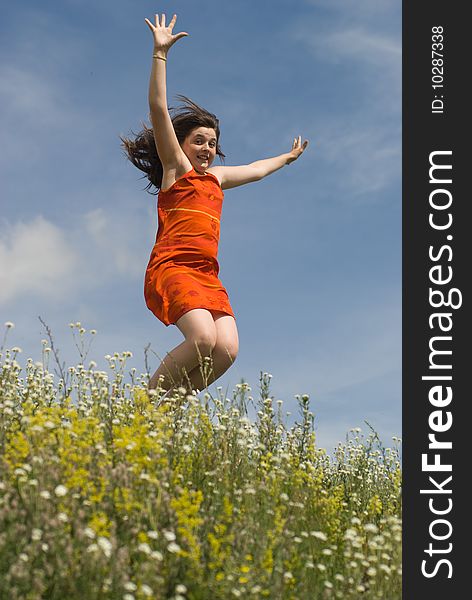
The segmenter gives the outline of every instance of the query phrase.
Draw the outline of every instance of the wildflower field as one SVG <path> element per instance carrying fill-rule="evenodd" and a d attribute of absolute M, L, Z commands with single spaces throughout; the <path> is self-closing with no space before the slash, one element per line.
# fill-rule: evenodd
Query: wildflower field
<path fill-rule="evenodd" d="M 160 390 L 147 393 L 148 372 L 140 375 L 126 366 L 130 352 L 106 356 L 112 375 L 83 360 L 78 365 L 52 373 L 48 363 L 55 350 L 51 341 L 43 340 L 42 362 L 27 361 L 23 368 L 18 362 L 19 348 L 1 348 L 0 360 L 0 600 L 221 600 L 240 599 L 313 600 L 329 598 L 394 600 L 401 599 L 401 473 L 398 438 L 386 449 L 371 428 L 366 436 L 357 428 L 350 431 L 331 457 L 315 444 L 314 421 L 307 395 L 297 397 L 300 418 L 288 428 L 281 403 L 270 395 L 270 374 L 261 372 L 257 399 L 246 382 L 237 385 L 228 399 L 218 387 L 216 397 L 206 390 L 203 400 L 181 388 L 166 402 L 159 402 Z M 87 332 L 77 323 L 80 349 Z M 248 408 L 252 403 L 258 416 L 250 420 Z M 203 360 L 202 369 L 211 367 Z"/>

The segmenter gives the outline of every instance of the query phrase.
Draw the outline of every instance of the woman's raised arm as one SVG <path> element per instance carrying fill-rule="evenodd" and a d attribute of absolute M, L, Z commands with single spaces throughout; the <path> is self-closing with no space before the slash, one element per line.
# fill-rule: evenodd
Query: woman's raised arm
<path fill-rule="evenodd" d="M 233 166 L 219 166 L 211 167 L 207 170 L 212 173 L 219 179 L 222 189 L 228 189 L 257 181 L 278 170 L 284 166 L 298 159 L 308 145 L 308 139 L 303 142 L 300 135 L 298 138 L 294 138 L 291 150 L 289 152 L 273 157 L 256 161 L 247 165 Z"/>
<path fill-rule="evenodd" d="M 178 40 L 188 35 L 185 31 L 174 35 L 172 31 L 177 18 L 175 14 L 167 27 L 165 23 L 165 14 L 162 14 L 159 23 L 159 15 L 155 14 L 155 25 L 146 18 L 145 21 L 153 34 L 154 42 L 153 59 L 149 87 L 149 101 L 150 113 L 156 146 L 164 170 L 178 168 L 183 162 L 186 166 L 188 160 L 183 152 L 177 139 L 167 107 L 166 72 L 166 65 L 168 50 Z"/>

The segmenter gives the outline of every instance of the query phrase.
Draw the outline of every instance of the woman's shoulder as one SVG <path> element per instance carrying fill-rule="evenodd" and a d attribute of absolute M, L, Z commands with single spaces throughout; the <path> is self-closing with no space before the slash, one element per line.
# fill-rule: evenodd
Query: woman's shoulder
<path fill-rule="evenodd" d="M 221 186 L 222 179 L 222 175 L 224 167 L 220 166 L 213 166 L 215 167 L 210 167 L 206 170 L 206 174 L 209 174 L 215 177 L 220 185 Z"/>
<path fill-rule="evenodd" d="M 165 193 L 170 191 L 179 183 L 186 179 L 194 173 L 193 167 L 188 170 L 184 172 L 180 171 L 180 173 L 176 172 L 164 174 L 163 179 L 163 185 L 165 181 L 165 184 L 161 187 L 160 192 Z"/>
<path fill-rule="evenodd" d="M 221 187 L 221 180 L 222 182 L 221 175 L 221 167 L 215 166 L 217 167 L 212 167 L 208 168 L 205 172 L 205 175 L 209 175 L 214 179 L 215 179 L 219 187 Z"/>

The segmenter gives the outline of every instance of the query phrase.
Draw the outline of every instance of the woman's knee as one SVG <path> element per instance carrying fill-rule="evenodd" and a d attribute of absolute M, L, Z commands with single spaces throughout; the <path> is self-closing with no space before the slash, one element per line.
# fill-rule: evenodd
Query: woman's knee
<path fill-rule="evenodd" d="M 214 348 L 213 352 L 225 357 L 229 359 L 231 363 L 235 361 L 238 354 L 239 348 L 239 342 L 237 337 L 225 338 L 220 338 L 216 339 L 216 344 Z"/>
<path fill-rule="evenodd" d="M 203 329 L 194 333 L 186 339 L 186 340 L 196 347 L 198 347 L 199 352 L 203 355 L 207 356 L 211 354 L 215 347 L 217 341 L 216 332 L 210 328 L 206 329 Z"/>
<path fill-rule="evenodd" d="M 203 309 L 193 309 L 183 315 L 176 323 L 177 326 L 185 337 L 186 341 L 190 342 L 193 346 L 197 346 L 200 353 L 208 355 L 212 352 L 215 346 L 217 338 L 217 334 L 215 324 L 209 310 Z"/>

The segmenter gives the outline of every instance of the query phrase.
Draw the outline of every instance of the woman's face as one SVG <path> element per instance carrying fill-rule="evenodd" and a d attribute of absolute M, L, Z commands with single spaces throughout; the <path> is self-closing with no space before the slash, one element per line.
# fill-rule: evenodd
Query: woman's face
<path fill-rule="evenodd" d="M 216 133 L 213 128 L 203 127 L 198 127 L 191 131 L 189 135 L 185 139 L 181 146 L 184 152 L 190 161 L 195 170 L 203 173 L 211 165 L 215 158 L 217 143 Z"/>

